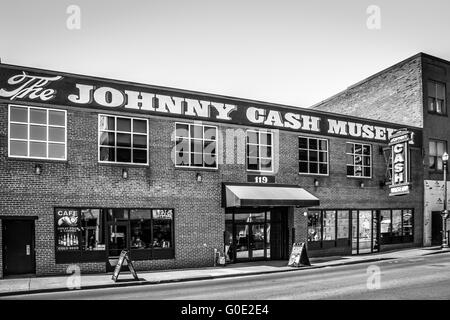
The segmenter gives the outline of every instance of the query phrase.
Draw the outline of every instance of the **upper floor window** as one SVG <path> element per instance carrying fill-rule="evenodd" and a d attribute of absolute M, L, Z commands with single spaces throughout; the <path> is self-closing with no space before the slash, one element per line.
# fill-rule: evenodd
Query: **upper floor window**
<path fill-rule="evenodd" d="M 9 107 L 9 139 L 8 152 L 10 157 L 29 158 L 59 160 L 66 160 L 66 110 L 61 110 L 11 105 Z"/>
<path fill-rule="evenodd" d="M 217 127 L 197 124 L 180 123 L 176 123 L 176 132 L 175 163 L 176 167 L 217 168 Z"/>
<path fill-rule="evenodd" d="M 446 141 L 430 140 L 429 143 L 429 169 L 432 170 L 443 170 L 443 165 L 442 156 L 447 149 Z"/>
<path fill-rule="evenodd" d="M 346 146 L 347 170 L 347 177 L 358 177 L 371 178 L 372 151 L 371 145 L 365 144 L 347 142 Z"/>
<path fill-rule="evenodd" d="M 428 83 L 428 111 L 434 113 L 443 114 L 447 114 L 446 107 L 446 87 L 445 83 L 442 83 L 430 80 Z"/>
<path fill-rule="evenodd" d="M 324 139 L 313 138 L 307 137 L 299 137 L 299 173 L 309 174 L 324 175 L 328 175 L 328 140 Z"/>
<path fill-rule="evenodd" d="M 247 130 L 247 153 L 246 157 L 247 161 L 247 170 L 250 171 L 273 172 L 273 136 L 271 132 L 251 130 Z"/>
<path fill-rule="evenodd" d="M 99 136 L 98 140 L 99 150 L 99 162 L 137 164 L 148 164 L 148 123 L 147 119 L 143 119 L 108 115 L 99 115 Z"/>

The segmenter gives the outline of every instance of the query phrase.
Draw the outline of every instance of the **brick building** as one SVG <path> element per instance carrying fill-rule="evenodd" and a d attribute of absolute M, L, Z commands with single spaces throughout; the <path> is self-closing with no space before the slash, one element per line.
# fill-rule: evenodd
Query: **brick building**
<path fill-rule="evenodd" d="M 450 76 L 450 62 L 424 53 L 419 53 L 380 72 L 313 106 L 312 109 L 363 117 L 383 121 L 390 121 L 408 126 L 420 127 L 423 131 L 422 144 L 424 191 L 424 220 L 423 237 L 425 246 L 442 244 L 442 219 L 439 212 L 443 210 L 443 167 L 442 156 L 444 152 L 448 152 L 448 143 L 450 136 L 450 121 L 448 115 L 448 103 Z"/>
<path fill-rule="evenodd" d="M 84 272 L 110 272 L 122 249 L 128 249 L 137 270 L 213 266 L 215 249 L 225 253 L 228 262 L 271 259 L 287 259 L 293 242 L 307 242 L 309 255 L 358 254 L 423 245 L 423 215 L 424 173 L 422 161 L 422 126 L 419 121 L 409 124 L 396 119 L 372 120 L 370 115 L 360 114 L 360 118 L 333 113 L 203 93 L 10 65 L 0 64 L 0 276 L 27 273 L 40 275 L 64 273 L 74 263 Z M 402 196 L 389 196 L 387 151 L 389 137 L 406 126 L 414 134 L 408 152 L 411 192 Z M 414 100 L 420 93 L 414 92 L 406 98 Z"/>

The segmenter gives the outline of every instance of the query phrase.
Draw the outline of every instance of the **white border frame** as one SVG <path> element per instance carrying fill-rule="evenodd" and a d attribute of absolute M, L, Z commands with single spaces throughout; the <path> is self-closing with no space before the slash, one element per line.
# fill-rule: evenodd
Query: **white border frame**
<path fill-rule="evenodd" d="M 45 160 L 60 161 L 67 161 L 67 130 L 68 132 L 67 123 L 67 110 L 61 109 L 39 107 L 24 105 L 9 104 L 8 107 L 8 158 L 33 159 Z M 27 156 L 23 156 L 11 155 L 10 145 L 11 137 L 10 138 L 11 130 L 11 107 L 22 108 L 27 109 L 27 115 L 28 117 L 26 125 L 27 125 L 27 139 L 17 139 L 13 138 L 12 140 L 17 141 L 27 141 Z M 46 149 L 47 157 L 34 157 L 30 156 L 30 142 L 43 142 L 45 141 L 31 140 L 30 137 L 30 126 L 33 125 L 45 126 L 40 124 L 35 124 L 30 122 L 30 109 L 37 109 L 46 110 L 47 124 L 45 125 L 46 128 L 47 138 L 45 142 L 46 144 Z M 49 143 L 64 144 L 64 158 L 56 158 L 48 157 L 48 151 Z M 64 142 L 49 141 L 49 127 L 64 128 L 65 130 Z M 64 126 L 54 125 L 49 125 L 49 111 L 64 112 Z M 20 124 L 24 125 L 24 122 L 13 122 L 13 124 Z"/>
<path fill-rule="evenodd" d="M 107 164 L 118 164 L 122 165 L 143 166 L 149 166 L 149 122 L 147 118 L 140 118 L 125 116 L 110 114 L 98 114 L 98 121 L 97 134 L 98 136 L 97 141 L 98 159 L 98 163 Z M 117 133 L 125 133 L 131 135 L 131 144 L 130 148 L 131 152 L 131 160 L 133 160 L 133 138 L 134 134 L 133 129 L 133 120 L 142 120 L 146 121 L 146 136 L 147 136 L 146 140 L 147 162 L 145 163 L 135 163 L 131 161 L 129 162 L 107 161 L 100 161 L 100 147 L 101 149 L 100 140 L 101 133 L 100 126 L 100 120 L 101 116 L 110 117 L 114 117 L 115 125 L 114 133 L 115 135 L 115 143 L 114 147 L 108 146 L 102 146 L 109 148 L 114 148 L 115 153 L 115 157 L 117 160 Z M 131 131 L 129 132 L 117 131 L 117 118 L 123 118 L 131 120 Z M 143 134 L 136 133 L 138 135 L 145 135 Z M 136 149 L 142 150 L 142 148 L 138 148 Z M 111 132 L 109 131 L 103 131 L 106 132 Z"/>

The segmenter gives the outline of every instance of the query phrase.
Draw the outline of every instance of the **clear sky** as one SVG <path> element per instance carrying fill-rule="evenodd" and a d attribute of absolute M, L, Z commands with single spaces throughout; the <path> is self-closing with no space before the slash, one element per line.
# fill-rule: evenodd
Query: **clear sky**
<path fill-rule="evenodd" d="M 424 52 L 450 60 L 450 0 L 409 1 L 405 0 L 317 0 L 311 1 L 289 0 L 144 0 L 117 1 L 111 0 L 60 0 L 48 1 L 0 0 L 0 57 L 3 63 L 29 66 L 213 93 L 304 107 L 308 107 L 385 68 L 419 52 Z M 369 29 L 366 22 L 371 15 L 365 11 L 371 4 L 380 7 L 380 29 Z M 80 12 L 80 29 L 68 29 L 67 21 L 71 15 L 66 12 L 69 5 L 78 5 Z"/>

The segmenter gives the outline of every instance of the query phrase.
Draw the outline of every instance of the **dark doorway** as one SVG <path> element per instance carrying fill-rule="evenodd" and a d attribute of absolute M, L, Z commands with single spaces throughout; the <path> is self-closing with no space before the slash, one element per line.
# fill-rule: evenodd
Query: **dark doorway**
<path fill-rule="evenodd" d="M 14 275 L 35 274 L 35 257 L 34 220 L 2 220 L 3 248 L 3 256 L 4 258 L 3 267 L 5 275 Z"/>
<path fill-rule="evenodd" d="M 232 209 L 227 214 L 226 228 L 224 236 L 225 250 L 227 256 L 227 260 L 232 262 L 262 260 L 274 260 L 287 259 L 289 247 L 288 239 L 287 208 L 248 208 Z"/>
<path fill-rule="evenodd" d="M 443 244 L 442 243 L 442 219 L 441 212 L 439 211 L 433 211 L 432 214 L 432 245 L 434 246 Z"/>

